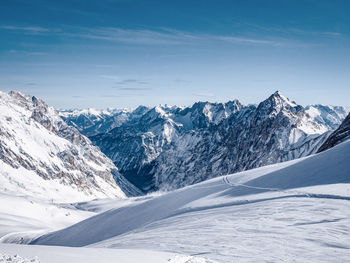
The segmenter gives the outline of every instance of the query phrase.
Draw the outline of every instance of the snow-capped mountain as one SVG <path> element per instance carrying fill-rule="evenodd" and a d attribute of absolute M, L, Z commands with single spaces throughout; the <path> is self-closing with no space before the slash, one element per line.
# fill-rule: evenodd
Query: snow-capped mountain
<path fill-rule="evenodd" d="M 154 179 L 155 189 L 169 190 L 185 186 L 218 176 L 294 159 L 309 155 L 315 152 L 328 136 L 328 128 L 324 125 L 317 122 L 306 113 L 303 107 L 292 102 L 280 93 L 276 92 L 257 106 L 244 107 L 229 118 L 207 130 L 199 130 L 187 132 L 171 145 L 154 161 L 151 173 Z"/>
<path fill-rule="evenodd" d="M 152 163 L 161 153 L 165 149 L 171 144 L 179 140 L 186 132 L 199 129 L 209 129 L 210 126 L 219 123 L 241 109 L 242 105 L 237 101 L 232 101 L 224 104 L 203 102 L 196 103 L 190 108 L 159 106 L 149 109 L 142 107 L 137 108 L 130 116 L 129 120 L 122 125 L 113 129 L 106 133 L 90 137 L 94 144 L 98 146 L 106 155 L 112 159 L 123 175 L 136 185 L 146 191 L 153 186 L 154 179 L 150 172 L 152 167 Z"/>
<path fill-rule="evenodd" d="M 349 114 L 342 123 L 337 130 L 334 131 L 327 139 L 322 145 L 319 149 L 318 152 L 321 152 L 333 147 L 338 144 L 343 142 L 346 140 L 350 139 L 350 114 Z"/>
<path fill-rule="evenodd" d="M 322 105 L 316 104 L 318 105 L 311 105 L 306 107 L 305 109 L 308 114 L 318 122 L 323 124 L 333 130 L 337 129 L 341 123 L 343 121 L 350 111 L 350 108 L 339 106 Z"/>
<path fill-rule="evenodd" d="M 331 131 L 337 128 L 348 112 L 347 108 L 319 105 L 309 106 L 305 108 L 289 100 L 278 91 L 267 99 L 258 105 L 243 106 L 240 102 L 236 100 L 226 103 L 197 102 L 192 107 L 162 106 L 151 108 L 141 106 L 134 111 L 126 112 L 122 122 L 118 120 L 116 125 L 109 129 L 110 122 L 106 121 L 101 125 L 99 121 L 90 129 L 101 133 L 89 137 L 116 165 L 124 176 L 144 191 L 173 189 L 205 180 L 212 177 L 306 156 L 316 151 L 329 135 Z M 81 125 L 77 118 L 66 117 L 66 121 L 76 126 Z M 82 126 L 81 131 L 86 134 L 91 134 Z M 117 112 L 116 119 L 120 116 Z"/>
<path fill-rule="evenodd" d="M 0 92 L 0 187 L 2 192 L 14 192 L 48 199 L 63 200 L 79 200 L 100 197 L 124 197 L 138 193 L 136 188 L 121 176 L 113 162 L 102 153 L 98 147 L 92 145 L 90 140 L 81 134 L 74 128 L 68 125 L 63 121 L 52 107 L 48 107 L 43 101 L 35 97 L 12 91 L 8 93 Z"/>
<path fill-rule="evenodd" d="M 70 125 L 76 128 L 83 134 L 87 136 L 91 136 L 95 135 L 99 133 L 103 133 L 107 132 L 115 127 L 122 125 L 129 117 L 130 111 L 126 109 L 112 109 L 100 110 L 89 108 L 90 109 L 76 110 L 57 110 L 62 119 L 66 121 L 68 125 Z"/>

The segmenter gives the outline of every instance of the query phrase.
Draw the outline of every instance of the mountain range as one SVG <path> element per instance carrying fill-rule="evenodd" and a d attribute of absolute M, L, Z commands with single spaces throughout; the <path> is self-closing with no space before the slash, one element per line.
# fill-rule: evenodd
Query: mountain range
<path fill-rule="evenodd" d="M 164 191 L 175 189 L 221 175 L 242 171 L 266 165 L 295 159 L 315 153 L 328 137 L 332 131 L 338 127 L 349 112 L 348 107 L 315 105 L 304 107 L 288 99 L 279 90 L 257 105 L 242 105 L 237 99 L 224 103 L 198 102 L 189 107 L 160 105 L 155 107 L 140 106 L 134 110 L 108 110 L 100 111 L 91 109 L 85 110 L 65 110 L 59 112 L 61 117 L 69 124 L 75 127 L 91 139 L 92 143 L 100 148 L 114 163 L 122 175 L 144 192 L 155 191 L 159 190 Z"/>

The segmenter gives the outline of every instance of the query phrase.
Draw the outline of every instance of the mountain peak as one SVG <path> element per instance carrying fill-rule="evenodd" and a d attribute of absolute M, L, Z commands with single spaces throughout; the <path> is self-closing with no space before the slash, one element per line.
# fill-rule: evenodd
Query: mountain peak
<path fill-rule="evenodd" d="M 275 102 L 273 104 L 279 105 L 283 104 L 284 105 L 288 105 L 292 107 L 294 107 L 298 106 L 295 102 L 290 100 L 285 96 L 283 95 L 281 91 L 278 90 L 272 94 L 266 101 L 271 101 Z"/>
<path fill-rule="evenodd" d="M 283 95 L 280 90 L 276 90 L 278 91 L 275 91 L 273 95 L 278 96 L 283 96 Z"/>
<path fill-rule="evenodd" d="M 283 101 L 292 103 L 287 97 L 283 95 L 281 91 L 278 90 L 272 94 L 271 97 L 277 98 Z M 294 102 L 293 104 L 295 104 Z"/>

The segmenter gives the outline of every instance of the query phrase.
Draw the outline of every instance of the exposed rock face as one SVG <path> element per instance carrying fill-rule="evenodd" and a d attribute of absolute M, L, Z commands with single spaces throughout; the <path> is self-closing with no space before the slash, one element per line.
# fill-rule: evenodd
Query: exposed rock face
<path fill-rule="evenodd" d="M 337 130 L 334 131 L 322 145 L 319 149 L 318 152 L 321 152 L 331 148 L 335 146 L 340 143 L 344 142 L 346 140 L 350 139 L 350 114 L 349 114 L 342 123 Z"/>
<path fill-rule="evenodd" d="M 136 113 L 132 112 L 130 119 L 119 126 L 106 133 L 90 137 L 94 144 L 100 147 L 113 161 L 120 170 L 121 173 L 136 185 L 146 191 L 154 188 L 153 177 L 148 170 L 153 167 L 149 165 L 161 154 L 161 152 L 171 144 L 188 131 L 200 129 L 208 129 L 212 124 L 219 123 L 241 109 L 242 105 L 237 101 L 233 101 L 225 104 L 216 104 L 204 102 L 197 103 L 189 108 L 159 106 L 149 109 L 142 114 L 139 114 L 140 108 L 136 109 Z"/>
<path fill-rule="evenodd" d="M 236 100 L 226 103 L 219 103 L 199 102 L 190 107 L 175 107 L 160 106 L 149 108 L 141 106 L 134 111 L 129 111 L 126 118 L 111 129 L 107 129 L 99 134 L 90 137 L 93 143 L 98 146 L 115 163 L 122 175 L 146 192 L 154 190 L 167 190 L 174 189 L 221 175 L 306 156 L 316 151 L 333 129 L 341 123 L 349 109 L 338 107 L 315 105 L 304 108 L 283 96 L 280 92 L 276 92 L 257 106 L 244 106 Z M 94 125 L 98 128 L 103 126 L 98 122 Z M 78 122 L 74 122 L 74 126 L 80 126 Z"/>
<path fill-rule="evenodd" d="M 71 192 L 76 192 L 87 197 L 124 197 L 138 193 L 137 189 L 121 176 L 113 162 L 102 153 L 98 147 L 92 145 L 91 141 L 74 128 L 67 125 L 59 116 L 53 108 L 49 107 L 40 99 L 13 91 L 8 93 L 0 92 L 0 174 L 3 185 L 20 184 L 29 178 L 33 181 L 41 178 L 52 181 L 52 185 L 58 184 L 63 185 Z M 30 192 L 23 184 L 23 191 Z"/>

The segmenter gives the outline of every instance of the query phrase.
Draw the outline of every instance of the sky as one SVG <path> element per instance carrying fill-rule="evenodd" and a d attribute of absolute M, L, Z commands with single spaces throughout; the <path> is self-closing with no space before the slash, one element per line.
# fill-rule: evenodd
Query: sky
<path fill-rule="evenodd" d="M 60 108 L 119 108 L 163 104 L 189 105 L 197 101 L 221 102 L 237 99 L 246 104 L 260 102 L 277 90 L 301 105 L 324 104 L 350 106 L 350 0 L 197 0 L 84 0 L 0 0 L 0 91 L 18 90 L 42 98 L 50 105 Z"/>

